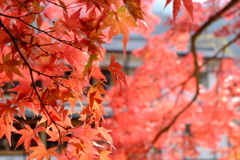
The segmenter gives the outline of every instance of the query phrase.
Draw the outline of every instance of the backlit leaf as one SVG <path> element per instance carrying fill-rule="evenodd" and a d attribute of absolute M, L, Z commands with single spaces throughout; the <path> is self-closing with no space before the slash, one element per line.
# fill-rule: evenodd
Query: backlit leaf
<path fill-rule="evenodd" d="M 115 60 L 115 56 L 114 53 L 111 57 L 110 65 L 108 66 L 108 70 L 111 72 L 112 76 L 113 79 L 115 84 L 119 84 L 121 86 L 122 83 L 127 86 L 127 84 L 124 72 L 120 69 L 122 69 L 122 67 L 119 63 L 115 61 L 116 59 Z"/>

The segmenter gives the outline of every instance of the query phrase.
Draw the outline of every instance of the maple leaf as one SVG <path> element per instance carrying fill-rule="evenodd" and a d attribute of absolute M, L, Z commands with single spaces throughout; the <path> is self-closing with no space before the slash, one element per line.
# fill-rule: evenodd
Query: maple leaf
<path fill-rule="evenodd" d="M 39 114 L 36 112 L 38 112 L 38 108 L 36 108 L 34 104 L 33 104 L 31 100 L 27 99 L 26 99 L 24 100 L 23 100 L 17 103 L 19 110 L 19 111 L 24 119 L 26 119 L 25 114 L 25 107 L 26 107 L 32 110 L 35 115 Z"/>
<path fill-rule="evenodd" d="M 107 157 L 110 152 L 111 154 L 111 152 L 105 149 L 104 150 L 100 152 L 100 160 L 111 160 L 109 159 L 111 158 Z"/>
<path fill-rule="evenodd" d="M 90 89 L 90 92 L 89 93 L 93 92 L 97 92 L 100 96 L 102 94 L 109 93 L 104 89 L 103 85 L 105 84 L 101 81 L 96 82 Z"/>
<path fill-rule="evenodd" d="M 47 104 L 49 104 L 53 106 L 56 106 L 57 105 L 57 101 L 60 97 L 61 92 L 59 92 L 59 90 L 54 87 L 51 88 L 50 86 L 49 88 L 45 88 L 47 89 L 42 93 L 42 97 L 43 101 Z"/>
<path fill-rule="evenodd" d="M 92 66 L 91 72 L 90 76 L 94 78 L 99 81 L 107 81 L 106 78 L 102 73 L 99 67 L 97 66 Z"/>
<path fill-rule="evenodd" d="M 37 60 L 39 64 L 39 66 L 37 68 L 43 73 L 49 71 L 56 71 L 56 67 L 57 69 L 59 65 L 57 64 L 56 63 L 56 58 L 52 56 L 42 56 L 37 59 Z"/>
<path fill-rule="evenodd" d="M 99 81 L 92 85 L 88 92 L 88 96 L 87 94 L 88 100 L 88 105 L 84 108 L 83 106 L 83 109 L 80 115 L 81 115 L 81 118 L 78 120 L 85 121 L 90 124 L 94 122 L 96 122 L 96 125 L 98 125 L 98 124 L 101 119 L 104 120 L 103 114 L 105 114 L 107 115 L 103 106 L 103 103 L 104 99 L 102 96 L 102 94 L 108 93 L 107 92 L 102 85 L 104 83 L 101 81 Z"/>
<path fill-rule="evenodd" d="M 140 0 L 124 0 L 125 5 L 130 14 L 136 19 L 139 19 L 143 20 L 143 12 L 141 8 Z"/>
<path fill-rule="evenodd" d="M 178 14 L 180 10 L 181 2 L 182 1 L 186 9 L 190 15 L 193 20 L 193 4 L 192 0 L 173 0 L 173 21 L 175 22 L 176 17 Z M 167 0 L 165 6 L 166 7 L 172 0 Z"/>
<path fill-rule="evenodd" d="M 67 28 L 69 31 L 73 31 L 76 35 L 80 34 L 77 32 L 81 30 L 79 30 L 81 26 L 79 19 L 80 17 L 81 7 L 80 9 L 73 13 L 70 17 L 65 13 L 62 15 L 64 15 L 64 19 L 67 21 L 63 22 L 63 23 Z"/>
<path fill-rule="evenodd" d="M 103 101 L 102 97 L 95 91 L 96 92 L 90 92 L 89 95 L 89 103 L 83 110 L 81 114 L 92 115 L 91 119 L 90 120 L 90 124 L 94 121 L 98 122 L 102 119 L 104 120 L 103 114 L 107 114 L 104 109 L 103 104 L 102 106 Z"/>
<path fill-rule="evenodd" d="M 84 76 L 88 74 L 89 75 L 90 75 L 92 68 L 93 62 L 99 59 L 96 57 L 99 56 L 95 54 L 91 54 L 86 65 L 85 64 L 83 75 L 84 73 Z"/>
<path fill-rule="evenodd" d="M 111 72 L 113 80 L 114 80 L 114 84 L 119 84 L 121 86 L 122 83 L 126 85 L 127 86 L 126 78 L 124 72 L 120 69 L 122 69 L 122 66 L 117 62 L 116 61 L 115 56 L 116 55 L 112 54 L 110 64 L 108 67 L 108 70 Z"/>
<path fill-rule="evenodd" d="M 46 148 L 44 144 L 40 143 L 38 146 L 34 147 L 30 147 L 29 150 L 33 151 L 29 156 L 27 160 L 35 159 L 36 157 L 36 160 L 41 160 L 45 159 L 48 160 L 52 159 L 49 157 L 52 156 L 58 157 L 58 154 L 54 151 L 59 147 L 53 147 L 51 148 L 46 150 Z"/>
<path fill-rule="evenodd" d="M 15 149 L 23 143 L 24 143 L 24 146 L 27 153 L 28 153 L 30 148 L 29 149 L 32 140 L 35 140 L 39 146 L 41 143 L 41 141 L 39 136 L 38 133 L 39 132 L 45 131 L 45 128 L 43 127 L 38 126 L 38 123 L 34 129 L 33 131 L 30 126 L 26 124 L 24 125 L 26 129 L 22 129 L 16 132 L 17 134 L 21 134 L 22 136 L 18 141 L 18 142 L 15 147 Z"/>
<path fill-rule="evenodd" d="M 59 137 L 59 132 L 57 131 L 52 132 L 54 131 L 49 131 L 48 129 L 47 134 L 51 137 L 47 140 L 50 141 L 54 141 L 52 142 L 57 141 L 58 143 L 62 143 L 60 142 L 64 141 L 68 142 L 70 139 L 70 137 L 66 136 L 69 134 L 66 132 L 61 132 L 61 137 Z"/>
<path fill-rule="evenodd" d="M 112 131 L 110 130 L 106 130 L 105 128 L 101 127 L 98 129 L 99 132 L 110 145 L 114 144 L 113 143 L 113 141 L 111 135 L 108 133 Z"/>
<path fill-rule="evenodd" d="M 7 103 L 0 103 L 0 115 L 3 117 L 8 117 L 10 124 L 13 124 L 14 119 L 15 121 L 14 115 L 18 115 L 18 113 L 17 106 L 12 103 L 12 100 L 11 102 L 8 98 L 6 102 Z"/>
<path fill-rule="evenodd" d="M 4 71 L 5 71 L 6 75 L 8 76 L 10 80 L 13 80 L 13 73 L 23 78 L 24 78 L 23 74 L 20 71 L 16 66 L 19 66 L 23 64 L 24 63 L 18 60 L 13 58 L 12 60 L 10 57 L 11 56 L 10 53 L 8 53 L 5 57 L 3 53 L 2 55 L 2 59 L 3 61 L 2 65 L 0 62 L 0 73 Z"/>
<path fill-rule="evenodd" d="M 9 119 L 6 117 L 1 116 L 0 119 L 0 138 L 1 140 L 4 135 L 5 135 L 7 139 L 10 146 L 11 146 L 11 132 L 13 132 L 17 131 L 15 127 L 14 127 L 9 123 Z"/>
<path fill-rule="evenodd" d="M 27 97 L 28 94 L 32 92 L 32 86 L 31 88 L 29 82 L 23 81 L 20 80 L 19 83 L 22 84 L 15 87 L 15 88 L 8 90 L 11 91 L 18 91 L 18 96 L 17 101 L 19 101 L 26 97 Z"/>
<path fill-rule="evenodd" d="M 0 132 L 1 130 L 0 138 L 4 137 L 2 136 L 5 135 L 8 141 L 10 147 L 11 145 L 11 132 L 16 131 L 16 129 L 11 125 L 0 124 Z"/>
<path fill-rule="evenodd" d="M 87 11 L 93 8 L 94 7 L 98 8 L 99 11 L 102 11 L 102 9 L 107 10 L 110 6 L 109 7 L 110 2 L 107 2 L 110 0 L 78 0 L 78 3 L 82 3 L 86 5 L 86 9 Z"/>
<path fill-rule="evenodd" d="M 128 27 L 138 27 L 138 26 L 135 19 L 134 18 L 127 10 L 125 6 L 121 6 L 117 11 L 117 12 L 110 11 L 106 13 L 107 15 L 107 16 L 104 21 L 104 23 L 101 27 L 104 29 L 105 28 L 110 27 L 109 29 L 108 38 L 111 39 L 112 39 L 113 36 L 116 36 L 122 33 L 124 38 L 122 40 L 124 48 L 124 54 L 126 54 L 126 48 L 129 37 L 129 31 Z"/>
<path fill-rule="evenodd" d="M 83 125 L 82 126 L 71 129 L 68 130 L 73 133 L 74 136 L 69 140 L 69 142 L 74 143 L 81 143 L 81 141 L 82 141 L 87 144 L 91 144 L 90 143 L 92 139 L 97 140 L 99 139 L 97 135 L 98 133 L 99 132 L 95 129 L 91 128 L 91 126 L 85 124 Z"/>

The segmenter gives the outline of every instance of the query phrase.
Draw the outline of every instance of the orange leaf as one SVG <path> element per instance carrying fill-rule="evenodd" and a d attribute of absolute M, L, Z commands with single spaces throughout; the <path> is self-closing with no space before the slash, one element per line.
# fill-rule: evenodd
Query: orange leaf
<path fill-rule="evenodd" d="M 4 135 L 5 135 L 7 139 L 10 146 L 11 146 L 11 132 L 16 131 L 16 130 L 13 126 L 8 124 L 6 126 L 4 123 L 0 123 L 0 140 L 3 136 Z"/>
<path fill-rule="evenodd" d="M 41 132 L 45 130 L 45 128 L 44 127 L 40 127 L 39 128 L 38 123 L 33 131 L 29 125 L 25 125 L 25 128 L 27 129 L 22 129 L 16 132 L 17 133 L 22 135 L 22 136 L 19 140 L 16 146 L 15 145 L 15 149 L 20 145 L 23 143 L 24 143 L 24 146 L 27 153 L 29 152 L 29 149 L 32 139 L 36 141 L 38 145 L 39 143 L 40 145 L 41 141 L 40 138 L 38 134 L 38 132 Z"/>
<path fill-rule="evenodd" d="M 58 147 L 53 147 L 47 150 L 46 149 L 44 145 L 45 144 L 40 143 L 39 146 L 33 147 L 28 148 L 32 151 L 34 151 L 29 155 L 28 160 L 29 160 L 37 158 L 37 160 L 47 159 L 51 159 L 49 158 L 52 154 L 52 156 L 58 157 L 58 155 L 54 150 L 58 149 L 56 148 Z"/>
<path fill-rule="evenodd" d="M 99 56 L 95 54 L 91 54 L 88 60 L 88 63 L 85 65 L 83 75 L 84 73 L 84 76 L 88 74 L 89 75 L 90 75 L 92 68 L 93 62 L 99 59 L 98 58 L 97 56 Z"/>
<path fill-rule="evenodd" d="M 42 18 L 41 14 L 38 14 L 37 23 L 38 28 L 41 28 L 43 22 L 43 18 Z"/>
<path fill-rule="evenodd" d="M 15 88 L 8 90 L 11 91 L 16 91 L 18 92 L 18 96 L 17 101 L 19 101 L 26 97 L 28 94 L 32 92 L 32 87 L 30 87 L 30 84 L 28 82 L 24 81 L 20 81 L 18 82 L 22 85 L 16 86 Z"/>
<path fill-rule="evenodd" d="M 12 124 L 13 124 L 14 119 L 15 121 L 14 115 L 18 115 L 17 105 L 16 107 L 8 98 L 6 102 L 7 103 L 0 103 L 0 115 L 3 117 L 8 117 L 8 119 L 11 125 Z"/>
<path fill-rule="evenodd" d="M 112 138 L 110 134 L 107 132 L 111 132 L 111 130 L 106 130 L 105 128 L 101 127 L 98 129 L 99 132 L 109 144 L 112 144 L 113 142 Z"/>
<path fill-rule="evenodd" d="M 115 84 L 120 84 L 121 87 L 121 83 L 125 84 L 127 87 L 127 84 L 124 72 L 120 69 L 122 69 L 122 67 L 119 63 L 115 61 L 115 56 L 114 53 L 111 57 L 110 66 L 109 64 L 108 69 L 111 73 Z"/>
<path fill-rule="evenodd" d="M 129 12 L 134 18 L 135 20 L 139 19 L 143 20 L 143 12 L 141 8 L 140 1 L 141 0 L 124 0 L 125 5 Z"/>
<path fill-rule="evenodd" d="M 117 11 L 117 13 L 110 11 L 107 13 L 107 17 L 104 21 L 104 23 L 101 27 L 105 28 L 110 27 L 108 35 L 108 39 L 110 40 L 114 36 L 116 36 L 122 33 L 124 38 L 122 40 L 124 48 L 124 54 L 126 54 L 126 48 L 129 37 L 129 27 L 138 27 L 138 26 L 135 19 L 127 10 L 125 6 L 121 6 Z"/>
<path fill-rule="evenodd" d="M 122 7 L 118 9 L 117 14 L 117 19 L 119 27 L 120 30 L 123 35 L 124 39 L 123 37 L 122 43 L 123 41 L 124 51 L 124 55 L 126 55 L 126 48 L 129 37 L 129 31 L 128 27 L 136 27 L 138 26 L 135 19 L 129 14 L 124 6 L 122 6 Z"/>
<path fill-rule="evenodd" d="M 0 72 L 5 71 L 6 74 L 11 81 L 13 78 L 13 73 L 14 73 L 23 78 L 24 78 L 23 74 L 20 71 L 16 66 L 19 66 L 23 64 L 23 62 L 19 61 L 18 60 L 13 58 L 11 60 L 10 57 L 11 56 L 10 53 L 8 53 L 5 57 L 4 54 L 2 54 L 2 58 L 3 64 L 0 64 L 1 66 Z"/>
<path fill-rule="evenodd" d="M 100 160 L 109 160 L 111 159 L 107 157 L 110 152 L 111 154 L 111 152 L 105 149 L 102 151 L 101 150 L 100 156 Z"/>

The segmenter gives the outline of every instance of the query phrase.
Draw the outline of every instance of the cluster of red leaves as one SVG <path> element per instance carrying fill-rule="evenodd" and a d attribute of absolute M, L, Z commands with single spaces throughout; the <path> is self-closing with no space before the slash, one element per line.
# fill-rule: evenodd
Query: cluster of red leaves
<path fill-rule="evenodd" d="M 106 92 L 103 86 L 106 79 L 100 70 L 99 63 L 103 60 L 104 54 L 103 44 L 112 39 L 115 35 L 123 34 L 124 53 L 125 52 L 131 27 L 139 27 L 138 20 L 144 21 L 142 7 L 139 1 L 127 0 L 123 1 L 119 0 L 70 0 L 18 0 L 14 1 L 4 0 L 0 0 L 0 7 L 0 87 L 3 87 L 9 83 L 18 84 L 8 91 L 12 92 L 8 97 L 4 97 L 4 90 L 0 88 L 0 96 L 1 100 L 0 105 L 0 138 L 6 137 L 11 146 L 11 133 L 22 135 L 16 144 L 15 149 L 23 144 L 26 152 L 29 156 L 28 159 L 49 159 L 50 156 L 55 156 L 61 159 L 96 159 L 108 160 L 108 154 L 111 152 L 113 143 L 109 131 L 104 128 L 100 127 L 100 123 L 103 119 L 103 115 L 107 114 L 104 109 L 103 104 L 105 100 L 103 96 Z M 113 77 L 116 84 L 126 85 L 125 74 L 121 71 L 122 67 L 116 60 L 113 54 L 109 67 L 107 66 Z M 22 129 L 14 128 L 15 124 L 20 124 L 17 117 L 27 120 L 26 110 L 32 111 L 32 118 L 38 118 L 35 127 L 31 128 L 28 124 L 22 124 Z M 47 149 L 39 135 L 41 132 L 45 132 L 50 137 L 47 141 L 58 142 L 54 148 Z M 79 124 L 72 124 L 72 114 L 80 115 Z M 83 108 L 79 111 L 73 111 L 77 101 Z M 95 79 L 96 83 L 92 84 L 88 83 L 91 79 Z M 62 150 L 64 155 L 57 154 L 57 150 Z M 31 146 L 33 140 L 36 142 L 36 146 Z M 41 86 L 37 86 L 37 81 L 41 81 Z M 71 109 L 65 106 L 70 103 Z M 97 143 L 104 143 L 108 145 L 100 145 Z M 67 141 L 67 150 L 64 145 Z M 88 104 L 84 105 L 83 101 Z"/>
<path fill-rule="evenodd" d="M 55 156 L 61 159 L 94 159 L 109 160 L 108 155 L 112 150 L 113 142 L 108 130 L 100 126 L 100 122 L 104 120 L 103 115 L 107 114 L 104 109 L 103 104 L 105 100 L 103 96 L 106 92 L 103 87 L 103 84 L 106 79 L 99 69 L 99 64 L 102 60 L 104 51 L 102 44 L 107 43 L 106 39 L 110 40 L 121 33 L 123 36 L 124 53 L 126 53 L 126 48 L 129 36 L 130 29 L 141 27 L 153 28 L 154 24 L 157 20 L 151 20 L 152 15 L 149 9 L 151 0 L 139 1 L 141 0 L 71 0 L 18 0 L 14 1 L 4 0 L 0 0 L 0 7 L 0 88 L 8 83 L 19 84 L 9 91 L 14 92 L 4 99 L 4 93 L 2 88 L 0 90 L 0 138 L 6 137 L 11 146 L 11 133 L 22 135 L 16 144 L 15 149 L 23 144 L 29 159 L 50 159 L 50 156 Z M 112 75 L 115 84 L 122 86 L 128 86 L 124 74 L 121 70 L 122 66 L 115 60 L 114 54 L 111 59 L 110 65 L 107 66 Z M 28 124 L 23 124 L 21 129 L 16 129 L 13 125 L 23 123 L 18 121 L 17 117 L 27 120 L 26 110 L 32 111 L 32 118 L 40 117 L 36 123 L 35 127 L 31 128 Z M 57 142 L 56 146 L 48 149 L 38 134 L 44 132 L 50 137 L 47 141 Z M 184 5 L 192 17 L 192 11 L 193 9 L 191 0 L 184 0 Z M 180 5 L 180 1 L 174 0 L 174 19 L 179 11 Z M 79 124 L 72 125 L 72 114 L 80 115 Z M 82 106 L 81 111 L 73 111 L 77 101 Z M 88 83 L 91 79 L 95 79 L 96 83 L 92 84 Z M 37 87 L 37 81 L 41 81 L 42 85 Z M 60 149 L 63 154 L 59 155 L 56 151 Z M 36 142 L 36 146 L 31 146 L 33 140 Z M 87 105 L 83 106 L 82 101 L 87 102 Z M 71 109 L 66 107 L 66 104 L 70 104 Z M 97 143 L 104 143 L 108 145 L 100 145 Z M 68 143 L 66 149 L 64 143 Z M 166 1 L 167 6 L 170 1 Z"/>
<path fill-rule="evenodd" d="M 113 87 L 108 96 L 114 115 L 111 119 L 107 119 L 105 124 L 107 128 L 111 128 L 114 145 L 118 150 L 111 155 L 113 159 L 136 159 L 140 160 L 153 159 L 166 159 L 171 160 L 187 158 L 192 159 L 196 159 L 199 155 L 199 147 L 210 149 L 216 154 L 217 152 L 223 160 L 235 159 L 239 159 L 239 135 L 240 131 L 239 124 L 239 108 L 240 84 L 239 59 L 233 58 L 216 59 L 217 52 L 210 59 L 205 59 L 198 53 L 198 63 L 200 70 L 204 71 L 205 64 L 211 76 L 215 74 L 217 83 L 208 89 L 200 85 L 200 91 L 197 99 L 185 111 L 185 109 L 191 101 L 196 92 L 196 78 L 193 76 L 195 68 L 192 53 L 180 57 L 176 54 L 176 50 L 182 51 L 187 49 L 192 34 L 198 31 L 202 24 L 208 21 L 215 14 L 223 8 L 224 3 L 216 5 L 216 1 L 212 0 L 204 4 L 196 3 L 194 13 L 194 25 L 185 10 L 174 25 L 174 29 L 170 29 L 163 34 L 149 37 L 148 42 L 144 47 L 135 51 L 134 54 L 138 57 L 142 58 L 144 64 L 137 69 L 132 77 L 127 78 L 129 88 L 120 89 L 117 87 Z M 239 19 L 235 19 L 226 26 L 219 27 L 218 36 L 232 35 L 236 41 L 239 40 Z M 232 17 L 239 17 L 239 2 L 223 15 L 225 16 Z M 232 145 L 228 148 L 222 148 L 218 145 L 223 135 L 228 137 L 229 143 Z M 210 68 L 212 60 L 216 67 Z M 220 53 L 224 53 L 220 46 Z M 172 24 L 173 19 L 167 22 Z M 174 3 L 180 3 L 180 1 L 174 1 Z M 158 135 L 158 140 L 154 140 Z M 174 12 L 176 16 L 176 8 Z M 172 122 L 177 117 L 176 121 Z"/>

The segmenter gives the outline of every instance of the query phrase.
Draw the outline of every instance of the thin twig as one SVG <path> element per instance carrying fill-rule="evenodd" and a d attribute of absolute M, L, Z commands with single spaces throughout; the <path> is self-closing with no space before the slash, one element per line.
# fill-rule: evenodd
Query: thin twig
<path fill-rule="evenodd" d="M 19 54 L 21 58 L 24 62 L 27 67 L 28 67 L 30 74 L 31 79 L 33 86 L 34 91 L 35 91 L 38 98 L 42 106 L 47 113 L 48 114 L 48 113 L 42 100 L 37 90 L 37 88 L 34 82 L 35 82 L 33 75 L 32 71 L 33 72 L 36 70 L 32 69 L 32 68 L 27 61 L 20 50 L 17 43 L 16 42 L 15 38 L 14 37 L 10 32 L 5 26 L 2 22 L 1 18 L 0 20 L 0 25 L 10 37 L 11 38 L 14 45 L 19 53 Z M 47 116 L 49 116 L 52 121 L 53 121 L 50 115 Z"/>
<path fill-rule="evenodd" d="M 56 6 L 63 8 L 64 7 L 56 3 L 49 0 L 45 0 L 48 2 Z"/>
<path fill-rule="evenodd" d="M 59 60 L 60 58 L 52 54 L 51 54 L 45 50 L 40 46 L 35 46 L 38 48 L 42 51 L 48 55 L 53 57 Z"/>
<path fill-rule="evenodd" d="M 47 46 L 54 45 L 52 43 L 44 44 L 35 44 L 21 40 L 21 39 L 14 37 L 15 39 L 16 40 L 30 45 L 35 46 Z"/>
<path fill-rule="evenodd" d="M 237 36 L 222 47 L 214 54 L 215 55 L 205 61 L 200 67 L 202 67 L 208 63 L 212 60 L 216 58 L 217 58 L 217 56 L 229 46 L 240 38 L 240 33 L 238 34 L 237 35 Z"/>
<path fill-rule="evenodd" d="M 28 6 L 26 6 L 21 2 L 18 0 L 16 0 L 19 4 L 23 6 L 31 15 L 33 13 L 26 7 Z"/>
<path fill-rule="evenodd" d="M 55 79 L 53 78 L 64 78 L 63 74 L 62 76 L 54 76 L 48 75 L 34 69 L 30 66 L 28 65 L 27 61 L 25 62 L 24 60 L 25 64 L 29 67 L 27 68 L 31 68 L 31 72 L 32 71 L 38 74 L 38 75 L 42 75 L 51 79 L 58 84 L 64 87 L 69 90 L 73 93 L 75 93 L 70 87 L 66 86 Z M 23 41 L 14 37 L 15 36 L 11 35 L 14 40 L 17 40 L 30 45 L 36 46 L 43 51 L 48 54 L 51 55 L 51 54 L 44 50 L 40 47 L 41 45 L 37 45 Z M 48 45 L 46 44 L 42 45 L 45 46 Z M 50 45 L 51 45 L 53 44 L 48 44 Z M 83 93 L 82 96 L 84 96 Z M 56 56 L 55 58 L 57 58 Z"/>
<path fill-rule="evenodd" d="M 72 43 L 69 41 L 63 40 L 51 35 L 50 33 L 49 35 L 49 31 L 46 31 L 38 28 L 26 22 L 19 17 L 6 15 L 1 13 L 0 14 L 0 15 L 5 17 L 10 18 L 16 19 L 33 28 L 40 32 L 41 32 L 58 41 L 65 44 L 69 45 L 74 48 L 78 49 L 82 51 L 86 51 L 84 50 L 80 47 L 78 47 L 74 46 L 74 43 Z M 51 30 L 50 32 L 52 32 Z"/>

